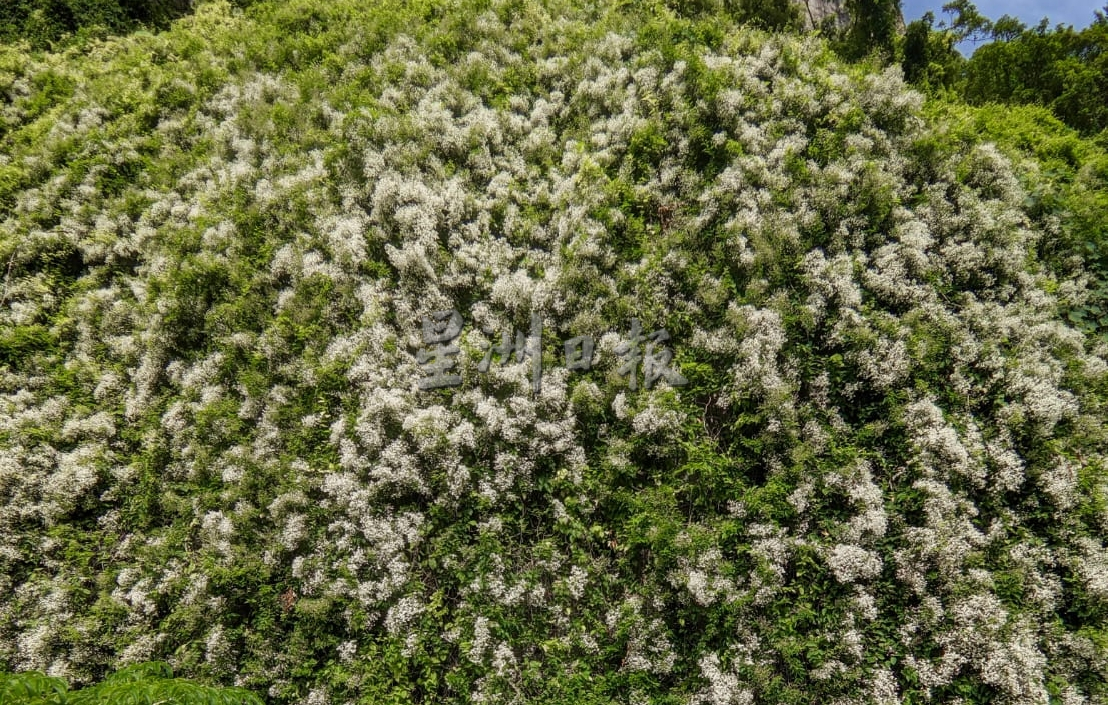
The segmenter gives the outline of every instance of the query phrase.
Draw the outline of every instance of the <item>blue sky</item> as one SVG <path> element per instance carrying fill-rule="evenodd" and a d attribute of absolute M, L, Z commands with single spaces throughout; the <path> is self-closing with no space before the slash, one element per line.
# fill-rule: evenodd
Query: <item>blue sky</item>
<path fill-rule="evenodd" d="M 1095 10 L 1102 9 L 1108 0 L 1011 0 L 1006 2 L 1001 0 L 978 0 L 974 3 L 980 13 L 991 20 L 995 20 L 1005 14 L 1014 16 L 1030 27 L 1035 27 L 1044 16 L 1049 18 L 1051 27 L 1060 24 L 1071 24 L 1077 29 L 1085 27 L 1093 22 Z M 950 0 L 902 0 L 902 8 L 905 22 L 910 22 L 921 17 L 928 10 L 932 11 L 936 18 L 936 24 L 942 20 L 949 20 L 951 16 L 942 12 L 942 6 Z M 965 43 L 958 48 L 965 54 L 972 53 L 973 44 Z"/>

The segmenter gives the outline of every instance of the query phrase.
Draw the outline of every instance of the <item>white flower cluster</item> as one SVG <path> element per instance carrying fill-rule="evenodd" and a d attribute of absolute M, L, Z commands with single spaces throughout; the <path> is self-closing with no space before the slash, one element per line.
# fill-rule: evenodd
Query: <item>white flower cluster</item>
<path fill-rule="evenodd" d="M 869 580 L 880 574 L 882 567 L 881 559 L 873 553 L 858 546 L 846 544 L 838 544 L 830 552 L 827 558 L 829 564 L 836 578 L 843 583 L 853 583 L 859 580 Z"/>
<path fill-rule="evenodd" d="M 738 586 L 735 580 L 723 574 L 722 556 L 719 549 L 714 548 L 697 556 L 695 562 L 683 557 L 679 559 L 679 569 L 669 576 L 670 583 L 676 587 L 685 587 L 696 603 L 703 606 L 708 606 L 718 601 L 733 602 L 738 598 Z"/>
<path fill-rule="evenodd" d="M 701 658 L 698 665 L 704 678 L 708 680 L 710 685 L 688 701 L 693 705 L 751 705 L 754 701 L 754 693 L 742 686 L 738 677 L 734 673 L 722 671 L 719 656 L 714 653 L 708 653 Z"/>

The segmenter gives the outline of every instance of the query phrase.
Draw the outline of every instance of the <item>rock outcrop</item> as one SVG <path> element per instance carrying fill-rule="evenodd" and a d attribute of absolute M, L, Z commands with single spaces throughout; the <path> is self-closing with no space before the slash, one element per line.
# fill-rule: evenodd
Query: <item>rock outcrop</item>
<path fill-rule="evenodd" d="M 850 17 L 845 0 L 796 0 L 801 7 L 801 13 L 807 30 L 820 27 L 824 19 L 828 17 L 834 17 L 836 27 L 841 28 L 846 27 L 850 21 Z M 898 31 L 903 31 L 905 24 L 902 11 L 898 9 L 897 26 Z"/>
<path fill-rule="evenodd" d="M 845 27 L 849 22 L 850 17 L 846 7 L 845 0 L 797 0 L 801 7 L 801 13 L 804 20 L 806 29 L 818 28 L 825 18 L 831 16 L 835 18 L 837 27 Z"/>

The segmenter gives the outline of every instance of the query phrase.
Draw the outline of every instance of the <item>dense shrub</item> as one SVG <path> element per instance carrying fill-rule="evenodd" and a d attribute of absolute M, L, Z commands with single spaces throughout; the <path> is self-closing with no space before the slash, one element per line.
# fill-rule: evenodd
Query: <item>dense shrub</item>
<path fill-rule="evenodd" d="M 1022 129 L 989 113 L 926 106 L 897 71 L 841 65 L 822 41 L 739 29 L 731 14 L 575 2 L 282 0 L 237 13 L 225 2 L 204 3 L 166 32 L 107 39 L 82 56 L 1 49 L 0 300 L 0 667 L 88 684 L 121 666 L 160 658 L 185 677 L 256 689 L 275 703 L 545 702 L 550 703 L 1098 702 L 1108 696 L 1106 349 L 1062 316 L 1088 293 L 1051 254 L 1069 191 L 1033 170 L 1061 159 L 1091 185 L 1102 175 L 1085 142 L 1050 122 L 1051 157 L 987 135 Z M 425 390 L 421 351 L 451 309 L 464 320 L 450 355 L 461 385 Z M 587 333 L 597 344 L 591 369 L 568 371 L 564 341 Z M 647 337 L 673 374 L 649 387 L 632 352 L 646 353 Z"/>
<path fill-rule="evenodd" d="M 166 663 L 151 662 L 131 665 L 113 674 L 97 685 L 72 692 L 64 680 L 47 676 L 40 672 L 10 674 L 0 673 L 0 703 L 7 705 L 122 705 L 126 703 L 158 703 L 180 705 L 262 705 L 262 701 L 256 696 L 240 688 L 207 687 L 172 677 L 172 670 Z"/>

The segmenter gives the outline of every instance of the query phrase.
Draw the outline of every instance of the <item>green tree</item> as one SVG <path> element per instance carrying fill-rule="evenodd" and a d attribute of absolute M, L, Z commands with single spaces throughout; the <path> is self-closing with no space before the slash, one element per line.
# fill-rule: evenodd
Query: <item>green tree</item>
<path fill-rule="evenodd" d="M 1019 20 L 1009 15 L 1005 14 L 995 21 L 992 26 L 991 35 L 995 41 L 1011 41 L 1027 30 L 1027 26 Z"/>
<path fill-rule="evenodd" d="M 738 0 L 729 2 L 729 10 L 737 21 L 768 31 L 798 31 L 802 26 L 799 5 L 791 0 Z"/>
<path fill-rule="evenodd" d="M 899 0 L 847 0 L 847 9 L 851 17 L 851 21 L 840 44 L 840 53 L 849 60 L 857 60 L 871 54 L 876 53 L 886 58 L 891 58 L 897 34 L 897 24 L 902 12 Z"/>
<path fill-rule="evenodd" d="M 901 65 L 906 80 L 919 88 L 926 90 L 952 87 L 960 74 L 965 60 L 954 47 L 955 39 L 949 32 L 935 30 L 934 25 L 934 15 L 928 11 L 923 17 L 908 24 L 902 40 Z"/>
<path fill-rule="evenodd" d="M 907 26 L 904 37 L 904 50 L 901 64 L 906 80 L 912 83 L 917 83 L 926 72 L 930 61 L 929 41 L 934 15 L 928 11 L 923 18 L 913 21 Z"/>
<path fill-rule="evenodd" d="M 992 24 L 985 16 L 981 15 L 974 4 L 969 0 L 953 0 L 943 6 L 943 11 L 954 15 L 949 27 L 949 31 L 955 37 L 955 43 L 968 40 L 975 43 L 984 39 L 990 35 Z"/>
<path fill-rule="evenodd" d="M 966 64 L 963 91 L 966 101 L 979 105 L 991 102 L 1045 105 L 1050 108 L 1059 119 L 1085 134 L 1094 134 L 1108 128 L 1108 24 L 1099 12 L 1097 21 L 1080 32 L 1067 25 L 1050 29 L 1045 20 L 1030 31 L 1013 18 L 1004 17 L 992 27 L 992 36 L 998 40 L 977 50 Z"/>

